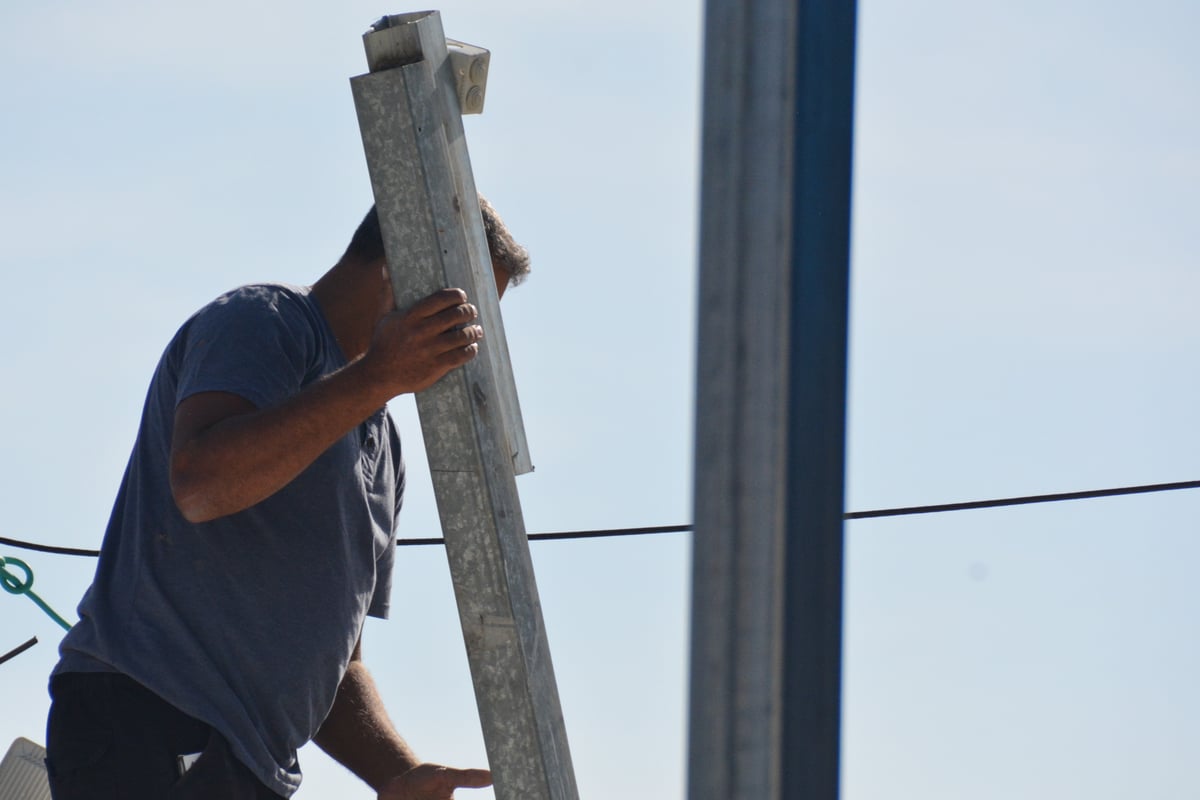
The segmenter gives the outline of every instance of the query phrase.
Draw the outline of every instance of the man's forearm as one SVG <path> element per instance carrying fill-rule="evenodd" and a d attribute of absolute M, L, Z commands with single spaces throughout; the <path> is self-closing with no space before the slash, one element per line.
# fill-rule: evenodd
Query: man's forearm
<path fill-rule="evenodd" d="M 420 762 L 393 726 L 384 709 L 372 679 L 361 661 L 353 661 L 339 687 L 333 707 L 313 740 L 328 754 L 353 772 L 377 791 L 390 780 L 416 767 Z"/>
<path fill-rule="evenodd" d="M 313 385 L 279 406 L 256 411 L 246 402 L 247 412 L 225 418 L 188 440 L 177 442 L 172 454 L 171 471 L 172 493 L 181 511 L 191 522 L 202 522 L 240 511 L 267 498 L 296 477 L 330 446 L 388 401 L 388 395 L 371 386 L 358 364 L 353 364 Z M 187 405 L 181 405 L 181 412 L 186 414 Z"/>

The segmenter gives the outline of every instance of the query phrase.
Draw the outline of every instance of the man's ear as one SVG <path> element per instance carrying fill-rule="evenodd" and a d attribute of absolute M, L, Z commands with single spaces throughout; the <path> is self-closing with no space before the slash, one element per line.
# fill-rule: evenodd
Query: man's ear
<path fill-rule="evenodd" d="M 508 270 L 494 259 L 492 259 L 492 264 L 493 274 L 496 284 L 498 299 L 502 298 L 511 281 L 511 277 Z"/>

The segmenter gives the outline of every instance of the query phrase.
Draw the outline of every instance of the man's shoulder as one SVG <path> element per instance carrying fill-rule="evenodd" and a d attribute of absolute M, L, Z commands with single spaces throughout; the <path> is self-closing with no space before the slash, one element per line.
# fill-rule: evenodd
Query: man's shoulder
<path fill-rule="evenodd" d="M 228 366 L 228 362 L 255 364 L 259 361 L 277 363 L 281 358 L 303 374 L 311 372 L 317 376 L 340 364 L 335 340 L 308 288 L 279 283 L 256 283 L 238 287 L 222 294 L 198 310 L 180 327 L 165 353 L 165 363 L 170 372 L 183 372 L 186 363 Z"/>
<path fill-rule="evenodd" d="M 254 283 L 237 287 L 222 294 L 201 309 L 201 312 L 212 308 L 231 307 L 259 308 L 277 312 L 290 307 L 294 307 L 306 310 L 311 306 L 310 288 L 281 283 Z"/>
<path fill-rule="evenodd" d="M 243 324 L 256 325 L 281 325 L 285 327 L 297 327 L 319 331 L 323 328 L 320 311 L 311 296 L 309 288 L 280 283 L 256 283 L 241 286 L 223 293 L 196 311 L 182 326 L 182 331 L 195 327 L 205 328 L 213 326 L 220 327 Z"/>

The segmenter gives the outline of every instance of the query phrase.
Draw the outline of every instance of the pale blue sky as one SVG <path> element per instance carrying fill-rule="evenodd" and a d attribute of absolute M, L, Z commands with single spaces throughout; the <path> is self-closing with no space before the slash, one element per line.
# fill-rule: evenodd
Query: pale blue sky
<path fill-rule="evenodd" d="M 1195 419 L 1200 188 L 1200 66 L 1192 46 L 1200 9 L 1184 1 L 956 3 L 949 0 L 864 0 L 860 12 L 848 506 L 857 509 L 1200 478 Z M 0 297 L 0 332 L 9 342 L 0 444 L 0 535 L 95 548 L 126 458 L 150 370 L 180 320 L 223 289 L 255 280 L 312 281 L 336 258 L 370 198 L 347 79 L 365 70 L 358 34 L 389 7 L 217 0 L 200 7 L 102 0 L 81 8 L 61 2 L 0 9 L 0 242 L 7 290 Z M 850 800 L 1189 798 L 1195 793 L 1188 764 L 1198 738 L 1200 653 L 1194 643 L 1197 496 L 1180 494 L 848 524 L 844 796 Z M 518 481 L 529 531 L 668 524 L 690 521 L 700 4 L 653 0 L 635 7 L 539 1 L 496 4 L 462 0 L 440 4 L 447 34 L 493 50 L 486 114 L 466 121 L 477 182 L 534 254 L 534 277 L 504 300 L 505 321 L 536 472 Z M 582 796 L 636 800 L 683 797 L 689 536 L 532 545 Z M 365 651 L 397 724 L 423 757 L 481 764 L 483 750 L 443 552 L 410 547 L 398 565 L 393 620 L 367 629 Z M 58 629 L 28 601 L 0 595 L 0 651 L 37 634 L 42 644 L 1 667 L 0 749 L 20 734 L 40 741 Z M 395 402 L 412 473 L 403 534 L 435 536 L 437 524 L 411 401 Z M 67 615 L 90 580 L 92 561 L 0 549 L 32 565 L 40 595 Z M 307 749 L 301 798 L 371 796 L 318 751 Z"/>

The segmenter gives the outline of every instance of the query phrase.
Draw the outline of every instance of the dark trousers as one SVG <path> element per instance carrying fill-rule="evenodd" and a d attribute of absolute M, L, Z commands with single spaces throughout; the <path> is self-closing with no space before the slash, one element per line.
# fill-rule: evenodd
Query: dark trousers
<path fill-rule="evenodd" d="M 47 726 L 47 767 L 53 800 L 278 800 L 278 796 L 258 781 L 244 765 L 231 755 L 227 741 L 206 724 L 186 715 L 125 675 L 104 673 L 64 673 L 51 678 L 52 703 Z M 200 752 L 201 756 L 184 772 L 181 768 L 179 756 Z"/>

